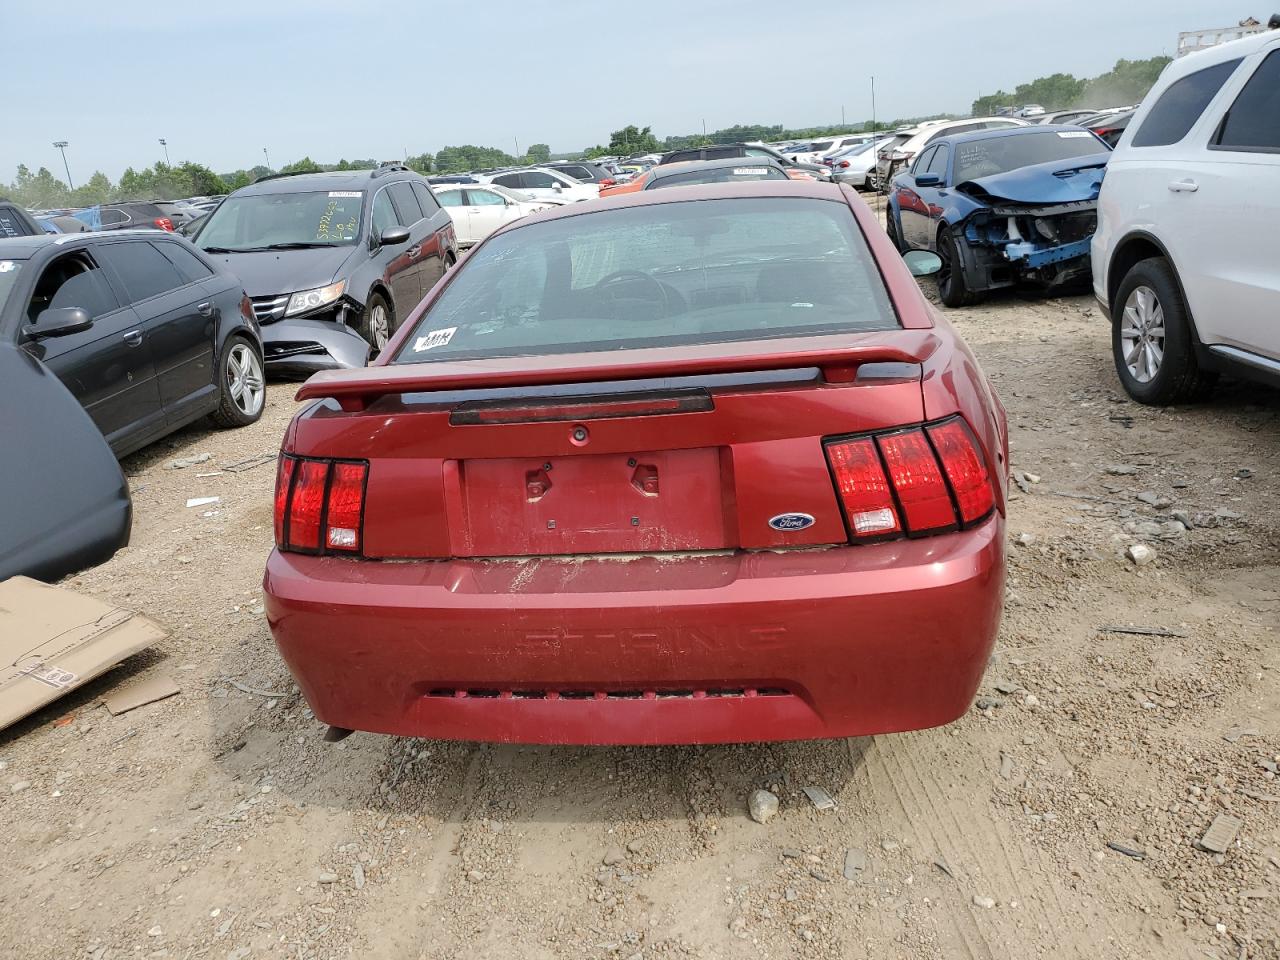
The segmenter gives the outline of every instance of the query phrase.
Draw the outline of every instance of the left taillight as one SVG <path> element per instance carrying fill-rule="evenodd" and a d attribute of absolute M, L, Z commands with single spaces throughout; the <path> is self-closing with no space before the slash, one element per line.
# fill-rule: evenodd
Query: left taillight
<path fill-rule="evenodd" d="M 279 463 L 274 505 L 274 528 L 277 547 L 285 552 L 359 554 L 362 549 L 363 508 L 368 468 L 367 462 L 304 458 L 282 454 Z"/>
<path fill-rule="evenodd" d="M 959 417 L 871 435 L 826 440 L 824 447 L 853 542 L 903 535 L 914 536 L 937 533 L 972 526 L 984 520 L 995 507 L 995 491 L 983 454 L 967 424 Z"/>
<path fill-rule="evenodd" d="M 159 229 L 170 232 L 174 232 L 174 226 L 170 218 L 166 217 L 162 217 L 154 219 L 154 225 Z"/>

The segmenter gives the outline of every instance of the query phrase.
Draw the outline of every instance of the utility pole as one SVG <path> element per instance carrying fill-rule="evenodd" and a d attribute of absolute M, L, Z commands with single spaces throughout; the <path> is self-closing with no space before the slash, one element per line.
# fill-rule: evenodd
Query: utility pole
<path fill-rule="evenodd" d="M 513 141 L 515 145 L 515 155 L 518 159 L 521 155 L 518 141 L 518 137 L 513 137 Z"/>
<path fill-rule="evenodd" d="M 841 125 L 842 129 L 846 126 L 845 109 L 845 105 L 841 104 Z"/>
<path fill-rule="evenodd" d="M 167 148 L 167 142 L 166 138 L 159 138 L 158 142 L 161 144 L 164 149 L 166 167 L 171 166 L 169 155 Z"/>
<path fill-rule="evenodd" d="M 64 163 L 64 168 L 66 171 L 68 186 L 69 189 L 74 189 L 65 153 L 65 148 L 69 145 L 69 141 L 62 140 L 56 141 L 51 144 L 60 150 Z"/>
<path fill-rule="evenodd" d="M 874 75 L 870 76 L 871 94 L 872 121 L 873 131 L 873 140 L 874 134 L 878 131 L 878 127 L 876 121 L 875 81 Z"/>
<path fill-rule="evenodd" d="M 264 145 L 263 149 L 264 157 L 266 162 L 266 166 L 269 171 L 271 170 L 268 151 Z"/>

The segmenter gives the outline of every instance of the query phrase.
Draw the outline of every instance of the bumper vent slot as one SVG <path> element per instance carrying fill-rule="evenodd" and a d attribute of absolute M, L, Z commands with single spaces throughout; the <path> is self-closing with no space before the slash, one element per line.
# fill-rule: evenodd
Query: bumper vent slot
<path fill-rule="evenodd" d="M 645 689 L 630 688 L 597 690 L 571 689 L 512 689 L 439 687 L 430 689 L 426 695 L 431 698 L 443 699 L 541 700 L 590 701 L 687 700 L 747 699 L 761 697 L 794 697 L 790 691 L 776 687 L 693 688 Z"/>

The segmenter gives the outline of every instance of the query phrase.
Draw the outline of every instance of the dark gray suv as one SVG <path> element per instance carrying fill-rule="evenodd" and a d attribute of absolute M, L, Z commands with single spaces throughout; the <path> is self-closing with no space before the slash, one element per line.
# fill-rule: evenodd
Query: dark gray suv
<path fill-rule="evenodd" d="M 457 259 L 457 244 L 450 216 L 438 204 L 425 179 L 401 164 L 385 164 L 373 170 L 283 175 L 264 178 L 231 194 L 210 214 L 193 238 L 197 246 L 226 265 L 243 283 L 261 325 L 267 372 L 285 376 L 307 376 L 317 370 L 366 365 L 371 349 L 380 350 L 409 313 Z"/>

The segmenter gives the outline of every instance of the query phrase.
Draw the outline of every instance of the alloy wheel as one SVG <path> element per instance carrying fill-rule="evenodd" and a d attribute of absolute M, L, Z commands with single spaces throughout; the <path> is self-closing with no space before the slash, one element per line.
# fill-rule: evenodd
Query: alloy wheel
<path fill-rule="evenodd" d="M 238 342 L 229 353 L 226 372 L 228 389 L 233 401 L 242 414 L 249 417 L 256 417 L 262 409 L 265 396 L 265 380 L 260 362 L 256 354 L 248 344 Z"/>
<path fill-rule="evenodd" d="M 1120 339 L 1124 362 L 1131 376 L 1139 383 L 1149 383 L 1158 375 L 1165 351 L 1165 329 L 1163 309 L 1155 292 L 1151 287 L 1139 285 L 1132 290 L 1123 308 L 1121 319 Z"/>
<path fill-rule="evenodd" d="M 376 303 L 371 310 L 369 325 L 372 334 L 374 346 L 380 351 L 387 345 L 390 335 L 388 313 L 386 307 L 380 303 Z"/>

